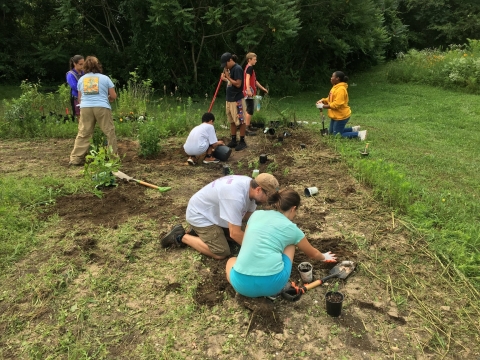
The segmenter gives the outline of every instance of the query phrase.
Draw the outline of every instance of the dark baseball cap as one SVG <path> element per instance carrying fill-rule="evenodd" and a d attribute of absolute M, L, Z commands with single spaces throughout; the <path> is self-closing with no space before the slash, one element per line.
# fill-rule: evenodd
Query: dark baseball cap
<path fill-rule="evenodd" d="M 227 62 L 232 58 L 232 54 L 228 52 L 227 52 L 222 55 L 220 60 L 221 62 L 221 68 L 225 68 Z"/>

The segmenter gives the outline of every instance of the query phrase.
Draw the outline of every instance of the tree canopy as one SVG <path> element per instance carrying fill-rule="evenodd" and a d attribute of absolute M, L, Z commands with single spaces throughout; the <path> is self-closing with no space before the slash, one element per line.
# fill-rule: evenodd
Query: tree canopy
<path fill-rule="evenodd" d="M 445 46 L 451 42 L 462 43 L 468 38 L 474 38 L 480 28 L 480 4 L 473 0 L 246 0 L 242 2 L 225 0 L 0 0 L 0 78 L 4 81 L 18 81 L 23 78 L 40 79 L 49 82 L 63 81 L 70 57 L 76 54 L 96 55 L 104 65 L 105 72 L 124 83 L 134 68 L 141 77 L 152 79 L 156 86 L 180 87 L 184 92 L 202 94 L 218 81 L 220 55 L 227 51 L 237 54 L 242 64 L 247 52 L 256 52 L 259 61 L 256 67 L 264 83 L 269 83 L 274 91 L 285 94 L 314 86 L 320 80 L 327 80 L 333 70 L 353 71 L 366 68 L 392 58 L 409 47 Z"/>

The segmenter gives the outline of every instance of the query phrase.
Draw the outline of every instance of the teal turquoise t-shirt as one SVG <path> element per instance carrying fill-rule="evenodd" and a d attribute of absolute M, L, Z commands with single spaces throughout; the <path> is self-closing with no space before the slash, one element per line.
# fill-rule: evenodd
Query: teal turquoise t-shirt
<path fill-rule="evenodd" d="M 296 225 L 280 212 L 273 210 L 257 210 L 251 216 L 248 222 L 242 245 L 236 262 L 233 268 L 239 273 L 252 276 L 268 276 L 276 274 L 283 270 L 284 264 L 282 258 L 282 254 L 285 248 L 289 245 L 296 245 L 306 236 Z"/>

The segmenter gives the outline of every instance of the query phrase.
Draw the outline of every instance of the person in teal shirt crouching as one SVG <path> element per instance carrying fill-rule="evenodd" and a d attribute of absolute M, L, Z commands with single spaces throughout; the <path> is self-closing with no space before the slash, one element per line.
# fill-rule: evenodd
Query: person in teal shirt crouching
<path fill-rule="evenodd" d="M 300 196 L 296 191 L 286 188 L 269 196 L 268 203 L 274 210 L 256 210 L 251 216 L 247 224 L 243 241 L 238 257 L 231 257 L 226 264 L 226 277 L 235 290 L 242 295 L 249 297 L 274 296 L 280 292 L 289 280 L 296 246 L 306 254 L 310 259 L 328 262 L 336 262 L 335 254 L 328 252 L 323 254 L 312 246 L 306 238 L 304 233 L 292 221 L 300 204 Z"/>

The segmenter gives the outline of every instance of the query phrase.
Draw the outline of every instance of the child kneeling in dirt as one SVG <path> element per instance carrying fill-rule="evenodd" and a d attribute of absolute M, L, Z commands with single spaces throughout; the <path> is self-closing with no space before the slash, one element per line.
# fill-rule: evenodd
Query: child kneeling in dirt
<path fill-rule="evenodd" d="M 217 163 L 220 161 L 213 156 L 212 153 L 215 148 L 220 145 L 224 145 L 224 141 L 218 141 L 213 124 L 215 118 L 213 114 L 207 111 L 202 117 L 202 124 L 199 125 L 192 129 L 184 145 L 184 149 L 189 157 L 187 161 L 191 165 L 195 165 L 197 160 L 196 157 L 206 152 L 206 156 L 202 163 L 208 164 L 211 163 Z"/>
<path fill-rule="evenodd" d="M 296 245 L 311 259 L 327 262 L 336 262 L 335 254 L 328 252 L 323 254 L 309 243 L 304 234 L 292 221 L 300 204 L 300 195 L 292 189 L 284 189 L 269 196 L 268 203 L 274 210 L 258 210 L 253 213 L 248 221 L 242 245 L 238 257 L 233 257 L 228 260 L 226 266 L 226 277 L 236 291 L 242 295 L 249 297 L 276 296 L 289 281 Z"/>

